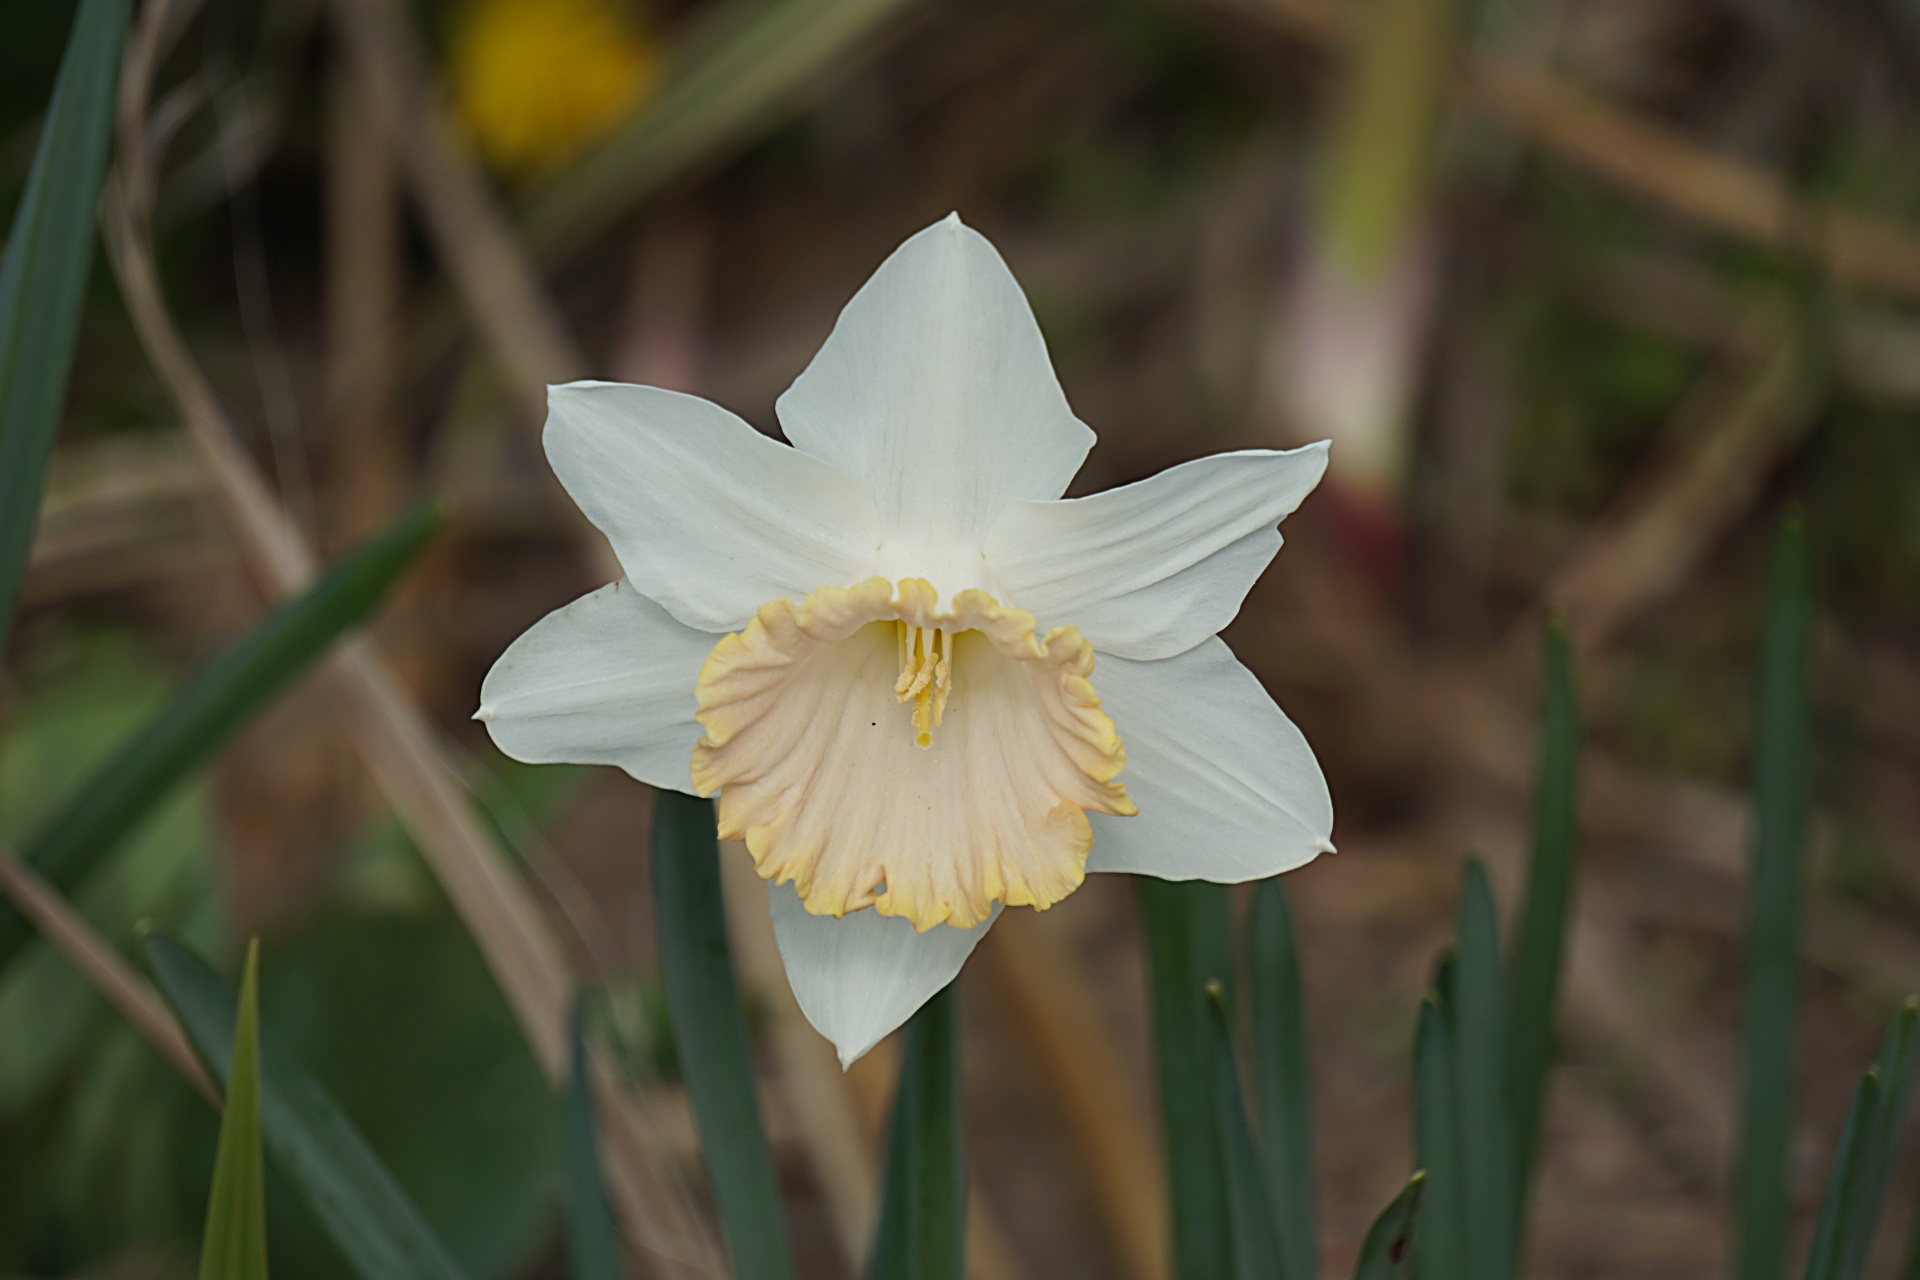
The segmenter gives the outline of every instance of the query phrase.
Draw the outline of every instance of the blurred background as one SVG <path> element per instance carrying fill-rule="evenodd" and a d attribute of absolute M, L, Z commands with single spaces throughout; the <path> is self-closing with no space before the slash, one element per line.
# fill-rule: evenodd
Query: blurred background
<path fill-rule="evenodd" d="M 1748 811 L 1764 549 L 1783 508 L 1804 513 L 1820 592 L 1814 839 L 1804 947 L 1794 1241 L 1804 1239 L 1848 1094 L 1893 1003 L 1920 975 L 1920 5 L 1887 0 L 210 0 L 168 7 L 144 120 L 156 288 L 209 387 L 297 527 L 329 558 L 429 494 L 448 499 L 450 519 L 373 629 L 551 918 L 696 1201 L 699 1167 L 652 954 L 647 789 L 613 770 L 513 766 L 469 720 L 487 666 L 532 621 L 610 577 L 607 550 L 554 486 L 537 446 L 542 384 L 587 375 L 697 391 L 777 435 L 772 407 L 868 272 L 907 235 L 954 210 L 996 242 L 1029 293 L 1073 407 L 1101 436 L 1075 492 L 1099 490 L 1214 451 L 1334 439 L 1333 468 L 1226 638 L 1309 735 L 1333 786 L 1340 852 L 1288 877 L 1305 950 L 1327 1274 L 1344 1273 L 1366 1224 L 1409 1169 L 1408 1072 L 1416 1006 L 1449 929 L 1460 858 L 1482 852 L 1506 904 L 1516 900 L 1536 750 L 1538 626 L 1557 613 L 1575 637 L 1588 730 L 1581 877 L 1528 1274 L 1696 1277 L 1722 1267 L 1735 1128 Z M 360 763 L 348 704 L 320 677 L 297 688 L 75 895 L 108 938 L 156 920 L 227 960 L 262 935 L 264 1019 L 355 1117 L 475 1280 L 563 1275 L 554 1101 L 479 950 Z M 0 834 L 16 842 L 129 731 L 268 606 L 106 256 L 96 262 L 67 409 L 0 696 Z M 962 979 L 976 1280 L 1165 1275 L 1145 985 L 1131 886 L 1100 876 L 1052 913 L 1009 912 Z M 0 1275 L 190 1275 L 215 1135 L 215 1118 L 55 954 L 36 943 L 0 970 Z M 805 1276 L 845 1277 L 891 1080 L 888 1044 L 843 1079 L 821 1065 L 746 910 L 736 936 L 790 1223 Z M 0 208 L 18 200 L 74 7 L 48 0 L 0 16 Z M 274 1266 L 289 1280 L 343 1269 L 291 1196 L 274 1193 Z M 1876 1265 L 1889 1275 L 1920 1171 L 1907 1162 Z"/>

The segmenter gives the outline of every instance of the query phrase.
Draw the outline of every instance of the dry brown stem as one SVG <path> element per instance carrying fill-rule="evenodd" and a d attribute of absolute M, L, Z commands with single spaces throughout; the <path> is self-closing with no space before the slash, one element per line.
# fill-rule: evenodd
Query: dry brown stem
<path fill-rule="evenodd" d="M 744 848 L 730 842 L 721 847 L 721 864 L 729 936 L 742 978 L 765 1004 L 769 1039 L 776 1066 L 776 1088 L 803 1145 L 811 1170 L 824 1199 L 845 1259 L 856 1273 L 863 1269 L 873 1233 L 877 1207 L 877 1173 L 862 1117 L 830 1044 L 811 1027 L 794 998 L 782 964 L 767 907 L 766 890 Z"/>
<path fill-rule="evenodd" d="M 53 948 L 63 955 L 190 1085 L 218 1110 L 222 1106 L 221 1096 L 196 1055 L 178 1021 L 127 962 L 54 888 L 9 850 L 0 847 L 0 891 L 32 923 Z"/>
<path fill-rule="evenodd" d="M 1665 598 L 1686 581 L 1727 528 L 1751 507 L 1780 456 L 1797 444 L 1812 418 L 1813 401 L 1784 317 L 1771 308 L 1744 327 L 1766 329 L 1772 340 L 1761 344 L 1742 339 L 1739 346 L 1758 346 L 1766 354 L 1730 375 L 1723 369 L 1710 372 L 1677 411 L 1668 452 L 1597 524 L 1542 592 L 1547 605 L 1563 614 L 1583 650 L 1603 649 L 1636 617 Z"/>
<path fill-rule="evenodd" d="M 342 538 L 363 538 L 398 513 L 406 498 L 405 458 L 392 401 L 397 369 L 402 263 L 402 220 L 394 157 L 382 121 L 373 109 L 360 65 L 336 67 L 329 81 L 329 143 L 326 224 L 327 422 L 333 426 L 329 469 L 339 490 L 331 526 Z"/>
<path fill-rule="evenodd" d="M 1802 199 L 1779 174 L 1723 154 L 1646 115 L 1620 107 L 1545 70 L 1488 51 L 1469 48 L 1458 55 L 1450 92 L 1458 105 L 1562 156 L 1604 179 L 1704 225 L 1782 253 L 1815 259 L 1842 280 L 1920 298 L 1920 236 L 1898 223 L 1829 203 Z M 1346 39 L 1354 6 L 1341 0 L 1260 0 L 1252 9 L 1293 33 L 1320 45 L 1337 46 Z"/>
<path fill-rule="evenodd" d="M 873 1062 L 864 1062 L 852 1073 L 842 1073 L 831 1045 L 809 1025 L 794 999 L 777 948 L 766 903 L 766 890 L 743 846 L 723 844 L 721 860 L 730 938 L 742 977 L 760 997 L 767 1010 L 769 1039 L 777 1066 L 776 1088 L 803 1146 L 851 1272 L 863 1274 L 878 1218 L 878 1176 L 873 1153 L 886 1111 L 885 1084 L 894 1075 L 881 1065 L 889 1058 L 884 1045 Z M 989 1208 L 977 1192 L 969 1196 L 968 1269 L 970 1280 L 1023 1280 L 1025 1273 Z"/>
<path fill-rule="evenodd" d="M 1007 911 L 971 960 L 992 988 L 996 1010 L 1003 1013 L 1063 1129 L 1123 1275 L 1130 1280 L 1164 1280 L 1169 1256 L 1169 1229 L 1161 1183 L 1161 1155 L 1150 1131 L 1139 1121 L 1152 1112 L 1126 1071 L 1126 1060 L 1098 1016 L 1078 958 L 1063 943 L 1048 920 L 1025 911 Z"/>
<path fill-rule="evenodd" d="M 332 0 L 331 9 L 387 133 L 401 152 L 413 196 L 465 303 L 524 406 L 536 419 L 545 415 L 546 385 L 581 378 L 589 368 L 478 172 L 463 151 L 449 118 L 431 91 L 427 66 L 404 12 L 389 0 Z"/>
<path fill-rule="evenodd" d="M 567 1021 L 576 986 L 558 942 L 535 902 L 503 862 L 422 713 L 393 678 L 372 642 L 362 639 L 345 644 L 332 669 L 350 701 L 352 728 L 363 758 L 477 941 L 547 1076 L 558 1081 L 567 1068 Z M 103 204 L 110 257 L 141 343 L 179 409 L 239 541 L 262 586 L 273 596 L 291 595 L 312 579 L 316 558 L 239 445 L 230 421 L 174 324 L 158 286 L 149 237 L 154 152 L 144 124 L 151 83 L 175 15 L 166 0 L 144 10 L 128 47 L 121 89 L 118 153 Z M 611 1189 L 631 1242 L 656 1276 L 693 1278 L 725 1274 L 717 1242 L 654 1143 L 633 1096 L 614 1085 L 612 1069 L 597 1063 Z"/>

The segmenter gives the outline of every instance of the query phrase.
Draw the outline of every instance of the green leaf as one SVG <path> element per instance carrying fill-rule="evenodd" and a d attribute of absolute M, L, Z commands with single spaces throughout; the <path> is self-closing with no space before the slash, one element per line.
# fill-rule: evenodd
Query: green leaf
<path fill-rule="evenodd" d="M 572 1025 L 572 1063 L 570 1079 L 563 1101 L 563 1136 L 567 1193 L 565 1210 L 571 1280 L 623 1280 L 618 1234 L 603 1181 L 597 1138 L 597 1126 L 584 1033 L 584 1014 L 577 1008 Z"/>
<path fill-rule="evenodd" d="M 715 162 L 768 128 L 805 96 L 821 92 L 832 66 L 871 39 L 886 21 L 907 8 L 910 0 L 732 0 L 696 10 L 695 25 L 673 46 L 673 66 L 663 90 L 632 121 L 535 194 L 520 220 L 529 243 L 546 259 L 563 255 L 604 231 L 639 202 L 697 164 Z"/>
<path fill-rule="evenodd" d="M 1892 1021 L 1875 1064 L 1867 1071 L 1854 1096 L 1834 1159 L 1808 1258 L 1805 1280 L 1860 1280 L 1884 1201 L 1894 1155 L 1910 1100 L 1920 1025 L 1920 1002 L 1910 998 Z"/>
<path fill-rule="evenodd" d="M 268 1275 L 264 1175 L 261 1136 L 258 1021 L 258 943 L 249 942 L 231 1047 L 222 1119 L 200 1258 L 199 1280 L 265 1280 Z"/>
<path fill-rule="evenodd" d="M 881 1212 L 870 1275 L 872 1280 L 965 1280 L 966 1187 L 962 1129 L 957 992 L 951 983 L 916 1013 L 907 1026 L 907 1041 L 890 1128 Z"/>
<path fill-rule="evenodd" d="M 1463 878 L 1450 1002 L 1445 1007 L 1449 1020 L 1465 1210 L 1468 1263 L 1476 1280 L 1507 1280 L 1513 1273 L 1515 1179 L 1512 1168 L 1512 1144 L 1505 1075 L 1507 1057 L 1505 1029 L 1506 987 L 1499 950 L 1498 921 L 1490 883 L 1479 859 L 1469 860 Z"/>
<path fill-rule="evenodd" d="M 131 12 L 131 0 L 84 0 L 77 12 L 28 179 L 0 260 L 0 652 L 10 633 L 34 531 L 44 473 L 58 426 L 93 250 L 96 206 L 111 135 L 121 47 Z"/>
<path fill-rule="evenodd" d="M 1799 522 L 1790 519 L 1780 531 L 1772 558 L 1762 662 L 1761 708 L 1754 783 L 1758 826 L 1750 900 L 1744 1120 L 1738 1178 L 1738 1280 L 1779 1280 L 1787 1219 L 1786 1160 L 1790 1129 L 1793 1040 L 1795 1019 L 1802 849 L 1807 819 L 1809 776 L 1810 645 L 1813 603 L 1806 540 Z"/>
<path fill-rule="evenodd" d="M 714 812 L 710 802 L 676 792 L 656 790 L 651 863 L 661 972 L 683 1072 L 701 1134 L 709 1184 L 718 1208 L 736 1275 L 742 1280 L 784 1280 L 790 1272 L 779 1192 L 761 1121 L 745 1025 L 735 985 L 724 916 Z"/>
<path fill-rule="evenodd" d="M 1540 767 L 1534 797 L 1534 830 L 1525 901 L 1510 967 L 1508 1031 L 1508 1083 L 1515 1148 L 1516 1219 L 1520 1216 L 1538 1145 L 1546 1082 L 1554 1051 L 1557 995 L 1565 950 L 1565 936 L 1576 869 L 1578 764 L 1581 730 L 1571 651 L 1565 627 L 1555 620 L 1545 628 L 1543 650 L 1545 704 L 1542 718 Z"/>
<path fill-rule="evenodd" d="M 1206 982 L 1229 979 L 1231 971 L 1230 931 L 1226 929 L 1228 900 L 1226 887 L 1197 881 L 1173 882 L 1137 875 L 1135 879 L 1143 920 L 1172 1226 L 1173 1274 L 1184 1280 L 1228 1280 L 1232 1273 L 1231 1226 L 1227 1208 L 1224 1161 L 1214 1120 L 1213 1073 L 1206 1052 Z"/>
<path fill-rule="evenodd" d="M 263 1137 L 278 1169 L 297 1190 L 362 1280 L 463 1280 L 462 1274 L 402 1189 L 349 1120 L 313 1080 L 276 1056 L 270 1040 L 260 1056 L 260 1108 Z M 217 1079 L 227 1081 L 236 1018 L 233 992 L 196 954 L 156 931 L 143 938 L 143 947 L 161 990 L 204 1062 Z"/>
<path fill-rule="evenodd" d="M 1207 987 L 1215 1130 L 1223 1153 L 1235 1280 L 1311 1280 L 1313 1273 L 1293 1271 L 1276 1230 L 1272 1196 L 1267 1188 L 1259 1156 L 1250 1131 L 1223 983 L 1214 979 Z"/>
<path fill-rule="evenodd" d="M 1414 1241 L 1416 1225 L 1426 1183 L 1425 1171 L 1416 1171 L 1405 1186 L 1382 1211 L 1370 1226 L 1363 1240 L 1356 1265 L 1354 1280 L 1392 1280 L 1406 1273 Z"/>
<path fill-rule="evenodd" d="M 108 759 L 22 848 L 24 858 L 58 888 L 69 892 L 180 783 L 202 765 L 277 692 L 321 655 L 340 634 L 366 617 L 426 542 L 440 516 L 437 505 L 428 505 L 406 516 L 351 551 L 305 593 L 275 610 L 235 645 L 194 676 L 173 702 Z M 25 922 L 13 909 L 0 904 L 0 964 L 4 964 L 30 934 Z"/>
<path fill-rule="evenodd" d="M 1429 1175 L 1423 1196 L 1425 1203 L 1418 1249 L 1418 1270 L 1421 1280 L 1469 1280 L 1466 1204 L 1453 1064 L 1454 1051 L 1440 992 L 1434 992 L 1421 1005 L 1416 1036 L 1414 1094 L 1415 1148 L 1417 1162 Z"/>
<path fill-rule="evenodd" d="M 1274 877 L 1255 886 L 1249 926 L 1249 973 L 1255 1070 L 1266 1182 L 1271 1193 L 1287 1274 L 1303 1277 L 1316 1275 L 1318 1254 L 1311 1092 L 1300 970 L 1292 916 L 1281 880 Z"/>

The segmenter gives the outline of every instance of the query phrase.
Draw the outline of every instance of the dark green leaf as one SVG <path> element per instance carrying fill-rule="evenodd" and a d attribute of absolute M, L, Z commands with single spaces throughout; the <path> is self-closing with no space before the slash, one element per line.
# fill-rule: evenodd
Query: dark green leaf
<path fill-rule="evenodd" d="M 1508 1280 L 1513 1271 L 1515 1181 L 1512 1166 L 1513 1151 L 1505 1078 L 1507 1058 L 1505 1026 L 1507 991 L 1499 951 L 1497 915 L 1491 889 L 1482 864 L 1476 858 L 1466 865 L 1460 904 L 1449 1023 L 1466 1219 L 1467 1255 L 1475 1280 Z"/>
<path fill-rule="evenodd" d="M 1833 1162 L 1806 1267 L 1806 1280 L 1860 1280 L 1882 1208 L 1896 1148 L 1912 1091 L 1920 1006 L 1911 998 L 1893 1019 L 1875 1064 L 1867 1071 L 1853 1099 Z"/>
<path fill-rule="evenodd" d="M 1417 1249 L 1420 1280 L 1469 1280 L 1466 1204 L 1460 1148 L 1461 1142 L 1453 1066 L 1454 1050 L 1439 992 L 1426 999 L 1420 1009 L 1415 1048 L 1414 1108 L 1416 1159 L 1427 1175 L 1423 1199 L 1425 1203 Z"/>
<path fill-rule="evenodd" d="M 1276 1227 L 1272 1197 L 1266 1185 L 1259 1156 L 1250 1131 L 1230 1025 L 1231 1012 L 1226 1003 L 1224 985 L 1216 979 L 1207 986 L 1215 1129 L 1224 1158 L 1235 1280 L 1271 1280 L 1274 1276 L 1294 1280 L 1311 1280 L 1312 1273 L 1295 1272 L 1284 1255 Z"/>
<path fill-rule="evenodd" d="M 269 1040 L 260 1053 L 260 1112 L 266 1149 L 363 1280 L 462 1280 L 462 1274 L 399 1185 L 350 1122 L 315 1081 L 277 1056 Z M 211 1073 L 224 1082 L 228 1077 L 236 1006 L 232 991 L 198 956 L 164 935 L 149 932 L 142 944 L 161 990 Z"/>
<path fill-rule="evenodd" d="M 1310 1076 L 1298 954 L 1290 908 L 1279 878 L 1262 881 L 1255 889 L 1249 925 L 1249 971 L 1255 1074 L 1261 1120 L 1261 1137 L 1267 1185 L 1274 1202 L 1278 1231 L 1289 1275 L 1309 1277 L 1316 1273 L 1318 1252 Z"/>
<path fill-rule="evenodd" d="M 890 1127 L 880 1220 L 870 1272 L 871 1280 L 964 1280 L 967 1191 L 962 1131 L 957 992 L 951 983 L 916 1013 L 907 1026 L 907 1043 Z"/>
<path fill-rule="evenodd" d="M 1909 996 L 1893 1019 L 1876 1061 L 1882 1088 L 1882 1106 L 1875 1119 L 1867 1167 L 1870 1175 L 1848 1221 L 1849 1236 L 1858 1252 L 1844 1255 L 1842 1260 L 1850 1269 L 1842 1274 L 1856 1277 L 1862 1268 L 1881 1211 L 1914 1086 L 1916 1059 L 1920 1054 L 1920 997 Z"/>
<path fill-rule="evenodd" d="M 819 92 L 831 67 L 873 36 L 886 21 L 908 7 L 908 0 L 732 0 L 696 10 L 695 26 L 674 45 L 674 68 L 659 95 L 635 119 L 536 194 L 521 220 L 528 241 L 546 258 L 565 253 L 605 230 L 633 206 L 694 165 L 714 162 L 773 124 L 803 96 Z"/>
<path fill-rule="evenodd" d="M 84 0 L 77 12 L 25 189 L 0 258 L 0 652 L 9 636 L 34 530 L 44 472 L 57 429 L 93 250 L 96 206 L 112 130 L 121 47 L 131 11 L 131 0 Z"/>
<path fill-rule="evenodd" d="M 1354 1280 L 1392 1280 L 1406 1273 L 1414 1242 L 1416 1224 L 1426 1182 L 1425 1171 L 1418 1171 L 1372 1223 L 1364 1237 L 1356 1265 Z"/>
<path fill-rule="evenodd" d="M 682 1070 L 700 1129 L 709 1183 L 720 1214 L 736 1275 L 742 1280 L 780 1280 L 790 1274 L 780 1198 L 759 1112 L 747 1034 L 735 985 L 724 916 L 714 815 L 711 802 L 664 789 L 655 793 L 652 868 L 660 964 Z"/>
<path fill-rule="evenodd" d="M 1223 1159 L 1215 1124 L 1211 1065 L 1205 1052 L 1207 1028 L 1204 989 L 1209 980 L 1226 980 L 1231 970 L 1231 955 L 1223 962 L 1218 953 L 1225 940 L 1219 935 L 1228 908 L 1226 887 L 1202 882 L 1172 882 L 1135 876 L 1144 927 L 1172 1226 L 1173 1274 L 1184 1280 L 1229 1280 L 1232 1264 Z"/>
<path fill-rule="evenodd" d="M 267 1280 L 266 1204 L 261 1136 L 258 1018 L 258 945 L 249 943 L 230 1053 L 231 1068 L 226 1081 L 223 1114 L 200 1257 L 199 1280 Z"/>
<path fill-rule="evenodd" d="M 1779 1280 L 1787 1219 L 1786 1160 L 1790 1129 L 1793 1040 L 1796 1001 L 1802 849 L 1807 817 L 1809 774 L 1809 667 L 1812 597 L 1806 540 L 1798 521 L 1789 521 L 1780 532 L 1772 559 L 1762 669 L 1761 707 L 1754 785 L 1759 828 L 1750 895 L 1744 1119 L 1738 1177 L 1737 1280 Z"/>
<path fill-rule="evenodd" d="M 597 1125 L 584 1034 L 584 1016 L 577 1009 L 572 1026 L 572 1071 L 563 1104 L 564 1114 L 563 1134 L 567 1191 L 566 1202 L 567 1240 L 572 1280 L 623 1280 L 618 1235 L 603 1182 L 597 1139 Z"/>
<path fill-rule="evenodd" d="M 1524 906 L 1510 966 L 1508 1034 L 1508 1082 L 1516 1154 L 1514 1173 L 1521 1211 L 1537 1148 L 1546 1081 L 1554 1050 L 1556 1001 L 1565 948 L 1565 936 L 1576 869 L 1578 764 L 1580 735 L 1579 713 L 1569 641 L 1564 626 L 1556 621 L 1546 626 L 1543 648 L 1545 699 L 1541 730 L 1541 758 L 1535 793 L 1533 839 Z"/>
<path fill-rule="evenodd" d="M 198 673 L 168 706 L 113 755 L 23 846 L 22 854 L 45 878 L 69 892 L 176 787 L 199 767 L 273 695 L 323 653 L 340 634 L 365 618 L 424 544 L 438 520 L 438 507 L 429 505 L 417 510 L 351 551 L 304 594 L 278 608 L 224 654 Z M 29 934 L 25 922 L 10 908 L 0 904 L 0 964 L 4 964 Z"/>

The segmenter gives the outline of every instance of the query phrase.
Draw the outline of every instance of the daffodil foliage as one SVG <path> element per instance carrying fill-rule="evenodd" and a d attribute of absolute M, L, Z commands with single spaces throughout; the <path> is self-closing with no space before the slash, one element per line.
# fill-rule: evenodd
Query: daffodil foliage
<path fill-rule="evenodd" d="M 851 1062 L 948 983 L 1003 907 L 1051 907 L 1098 870 L 1229 883 L 1275 875 L 1331 849 L 1332 803 L 1306 740 L 1217 636 L 1283 543 L 1277 526 L 1312 490 L 1326 468 L 1326 446 L 1208 456 L 1106 493 L 1062 499 L 1095 439 L 1067 404 L 1028 301 L 993 245 L 953 216 L 908 239 L 851 299 L 816 357 L 775 405 L 785 444 L 708 401 L 656 388 L 595 382 L 553 387 L 544 439 L 549 460 L 575 502 L 612 542 L 625 576 L 545 617 L 506 651 L 485 681 L 479 715 L 505 753 L 528 762 L 610 763 L 655 786 L 717 797 L 721 838 L 743 842 L 767 885 L 773 922 L 800 1007 Z"/>

